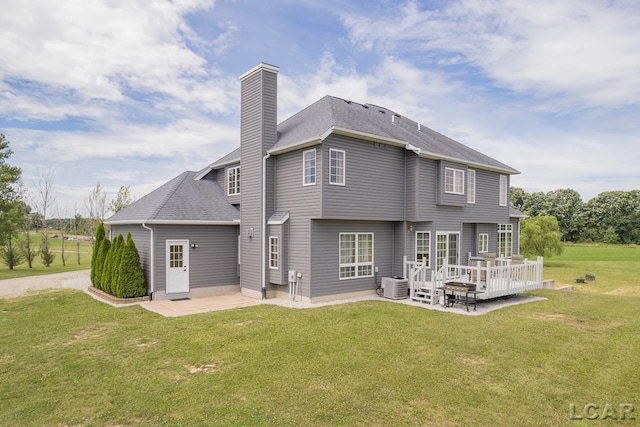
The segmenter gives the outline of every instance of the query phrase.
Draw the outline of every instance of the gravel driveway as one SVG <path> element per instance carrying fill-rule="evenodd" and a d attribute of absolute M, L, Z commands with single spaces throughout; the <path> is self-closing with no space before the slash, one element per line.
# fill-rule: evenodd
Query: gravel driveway
<path fill-rule="evenodd" d="M 69 288 L 83 290 L 87 288 L 90 284 L 90 270 L 83 270 L 45 275 L 11 279 L 0 280 L 0 299 L 24 296 L 37 291 L 46 289 Z"/>

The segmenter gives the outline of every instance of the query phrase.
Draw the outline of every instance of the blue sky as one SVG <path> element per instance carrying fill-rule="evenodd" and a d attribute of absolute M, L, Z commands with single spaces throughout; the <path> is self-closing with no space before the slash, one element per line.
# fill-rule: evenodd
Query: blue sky
<path fill-rule="evenodd" d="M 239 145 L 239 75 L 263 61 L 279 66 L 279 122 L 327 94 L 360 102 L 385 106 L 493 157 L 521 171 L 511 183 L 530 192 L 570 188 L 577 190 L 585 201 L 604 191 L 640 189 L 640 3 L 633 1 L 558 0 L 529 2 L 509 0 L 412 1 L 210 0 L 5 0 L 0 18 L 0 132 L 5 134 L 14 152 L 9 163 L 22 167 L 26 187 L 42 172 L 53 172 L 60 214 L 84 213 L 87 196 L 99 181 L 112 197 L 120 186 L 130 186 L 137 199 L 185 170 L 199 170 Z"/>

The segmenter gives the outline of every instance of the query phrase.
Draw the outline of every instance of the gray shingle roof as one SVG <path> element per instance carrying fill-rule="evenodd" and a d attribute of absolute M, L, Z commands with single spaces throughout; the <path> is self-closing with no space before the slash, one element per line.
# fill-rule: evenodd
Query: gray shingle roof
<path fill-rule="evenodd" d="M 528 216 L 518 209 L 512 206 L 510 206 L 509 209 L 509 215 L 510 217 L 519 218 L 525 218 Z"/>
<path fill-rule="evenodd" d="M 518 171 L 492 158 L 403 116 L 389 109 L 371 104 L 361 104 L 330 96 L 325 97 L 281 123 L 278 127 L 278 141 L 270 151 L 277 151 L 321 135 L 333 127 L 344 129 L 408 143 L 419 149 L 424 153 L 443 158 L 456 159 L 464 163 L 469 163 L 504 170 L 505 172 L 518 173 Z"/>
<path fill-rule="evenodd" d="M 332 128 L 338 128 L 376 136 L 381 138 L 402 141 L 410 144 L 428 156 L 456 160 L 464 164 L 487 167 L 514 174 L 519 172 L 511 167 L 473 149 L 386 108 L 370 104 L 360 104 L 331 96 L 326 96 L 277 125 L 278 141 L 269 151 L 276 152 L 292 148 L 304 142 L 315 139 L 319 139 Z M 240 150 L 239 148 L 208 166 L 208 170 L 215 169 L 240 159 Z"/>
<path fill-rule="evenodd" d="M 196 172 L 188 171 L 181 174 L 106 220 L 105 223 L 139 223 L 143 222 L 154 223 L 167 221 L 174 222 L 224 222 L 239 221 L 240 217 L 239 210 L 228 202 L 223 190 L 216 181 L 207 179 L 195 180 Z"/>

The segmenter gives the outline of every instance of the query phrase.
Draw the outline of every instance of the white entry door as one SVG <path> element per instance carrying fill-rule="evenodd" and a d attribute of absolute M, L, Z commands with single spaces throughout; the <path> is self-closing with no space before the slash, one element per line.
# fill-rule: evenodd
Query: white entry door
<path fill-rule="evenodd" d="M 166 294 L 172 294 L 189 292 L 189 272 L 188 268 L 189 262 L 189 244 L 188 240 L 166 240 L 166 247 L 167 278 L 166 289 Z"/>

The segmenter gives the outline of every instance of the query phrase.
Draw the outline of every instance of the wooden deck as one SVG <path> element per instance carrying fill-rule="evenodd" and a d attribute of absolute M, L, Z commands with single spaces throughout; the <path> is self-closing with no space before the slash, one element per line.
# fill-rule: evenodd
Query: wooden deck
<path fill-rule="evenodd" d="M 475 284 L 477 290 L 484 291 L 476 296 L 481 300 L 491 299 L 525 292 L 543 287 L 543 258 L 539 257 L 534 261 L 525 260 L 520 263 L 513 263 L 509 258 L 498 258 L 495 266 L 490 263 L 472 262 L 468 265 L 445 265 L 439 270 L 434 272 L 421 263 L 408 261 L 405 256 L 404 265 L 404 277 L 408 277 L 411 299 L 428 303 L 435 304 L 439 303 L 440 293 L 437 288 L 442 288 L 447 282 L 462 282 Z"/>

